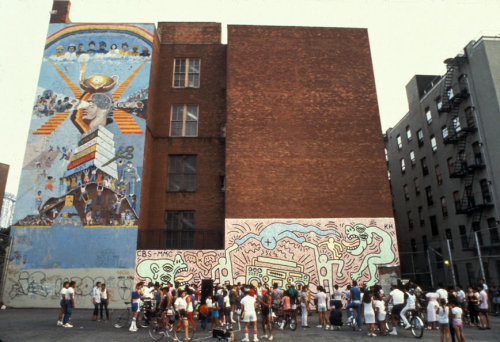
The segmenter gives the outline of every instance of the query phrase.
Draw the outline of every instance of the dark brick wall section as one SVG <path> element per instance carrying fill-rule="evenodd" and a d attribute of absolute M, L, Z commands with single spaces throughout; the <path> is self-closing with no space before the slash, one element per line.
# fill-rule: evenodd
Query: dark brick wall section
<path fill-rule="evenodd" d="M 54 0 L 52 9 L 53 13 L 51 14 L 50 23 L 70 23 L 69 14 L 71 5 L 71 1 L 61 0 Z"/>
<path fill-rule="evenodd" d="M 158 22 L 158 30 L 160 33 L 162 44 L 201 44 L 206 43 L 217 44 L 221 43 L 221 23 L 206 23 L 202 22 L 198 23 L 167 22 Z"/>
<path fill-rule="evenodd" d="M 224 231 L 224 193 L 221 189 L 221 178 L 224 174 L 225 156 L 225 140 L 222 134 L 226 116 L 225 88 L 226 84 L 226 46 L 219 44 L 160 44 L 156 42 L 154 48 L 149 92 L 147 126 L 142 190 L 138 248 L 143 249 L 164 248 L 163 242 L 158 240 L 152 232 L 165 227 L 165 210 L 195 210 L 195 228 L 214 232 L 214 236 L 222 236 Z M 197 187 L 195 193 L 181 193 L 167 192 L 167 163 L 169 154 L 197 154 Z M 195 104 L 199 105 L 198 138 L 169 138 L 171 109 L 172 104 Z M 177 89 L 172 87 L 174 58 L 201 58 L 200 88 Z M 206 248 L 211 245 L 212 241 L 195 241 L 195 248 Z M 186 24 L 180 24 L 181 29 Z"/>
<path fill-rule="evenodd" d="M 374 79 L 367 31 L 362 29 L 247 26 L 228 26 L 227 72 L 226 206 L 226 218 L 318 218 L 341 217 L 393 217 Z"/>

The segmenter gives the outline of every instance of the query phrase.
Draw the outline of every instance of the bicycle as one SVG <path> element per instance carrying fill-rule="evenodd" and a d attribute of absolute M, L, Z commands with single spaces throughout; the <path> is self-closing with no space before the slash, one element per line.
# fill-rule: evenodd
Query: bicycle
<path fill-rule="evenodd" d="M 194 335 L 194 329 L 188 321 L 188 337 L 186 338 L 183 327 L 179 331 L 177 329 L 179 322 L 179 317 L 172 312 L 171 310 L 167 310 L 166 315 L 168 322 L 166 325 L 164 318 L 160 312 L 154 312 L 151 318 L 149 329 L 149 335 L 153 340 L 157 341 L 165 337 L 172 339 L 174 341 L 186 342 L 192 340 Z"/>
<path fill-rule="evenodd" d="M 131 307 L 131 302 L 124 302 L 126 306 L 126 309 L 120 310 L 118 317 L 113 321 L 115 322 L 114 327 L 117 328 L 121 328 L 125 326 L 130 326 L 134 314 Z M 149 326 L 147 319 L 147 308 L 143 305 L 141 308 L 137 322 L 138 327 L 145 328 Z"/>
<path fill-rule="evenodd" d="M 287 326 L 291 329 L 289 330 L 295 331 L 297 327 L 297 323 L 295 317 L 294 318 L 292 314 L 287 315 L 286 319 L 284 319 L 284 314 L 282 309 L 277 309 L 279 310 L 273 310 L 271 313 L 271 323 L 273 327 L 273 328 L 278 327 L 282 330 L 284 330 Z M 279 315 L 275 315 L 275 311 L 279 311 Z M 283 320 L 285 321 L 283 326 L 281 327 Z M 290 313 L 292 313 L 292 310 L 290 310 Z"/>
<path fill-rule="evenodd" d="M 424 322 L 419 315 L 418 309 L 407 310 L 406 316 L 407 315 L 407 319 L 410 325 L 409 329 L 414 338 L 422 338 L 425 328 Z M 386 320 L 386 328 L 388 332 L 392 330 L 392 314 L 388 313 Z M 397 325 L 404 325 L 400 317 L 398 319 Z"/>
<path fill-rule="evenodd" d="M 346 326 L 350 327 L 354 331 L 358 328 L 356 316 L 354 314 L 354 310 L 353 308 L 349 308 L 350 313 L 350 317 L 347 319 Z"/>

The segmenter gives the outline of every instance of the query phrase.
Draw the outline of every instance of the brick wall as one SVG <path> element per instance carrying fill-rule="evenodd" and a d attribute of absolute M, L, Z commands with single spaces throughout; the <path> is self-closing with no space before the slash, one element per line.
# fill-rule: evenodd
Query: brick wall
<path fill-rule="evenodd" d="M 221 44 L 221 23 L 205 23 L 201 22 L 197 23 L 191 22 L 158 22 L 158 29 L 162 43 L 177 44 L 193 43 L 196 44 Z"/>
<path fill-rule="evenodd" d="M 50 23 L 67 23 L 71 22 L 69 18 L 69 14 L 71 5 L 71 2 L 66 0 L 54 0 L 53 4 L 51 17 L 50 19 Z"/>
<path fill-rule="evenodd" d="M 366 29 L 354 29 L 242 26 L 228 26 L 227 83 L 226 196 L 226 218 L 298 218 L 359 217 L 392 217 L 392 210 L 369 44 Z"/>

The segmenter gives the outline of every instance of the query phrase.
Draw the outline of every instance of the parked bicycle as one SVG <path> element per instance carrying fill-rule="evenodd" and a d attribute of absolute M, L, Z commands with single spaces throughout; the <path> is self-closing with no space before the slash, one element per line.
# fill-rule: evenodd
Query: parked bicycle
<path fill-rule="evenodd" d="M 406 312 L 406 316 L 410 325 L 409 329 L 412 335 L 416 338 L 422 338 L 425 328 L 424 322 L 420 316 L 418 310 L 414 309 L 415 310 L 409 310 Z M 391 315 L 389 312 L 386 319 L 386 327 L 387 331 L 392 331 L 392 324 Z M 399 326 L 404 326 L 403 322 L 399 317 L 397 324 Z"/>
<path fill-rule="evenodd" d="M 277 327 L 278 327 L 283 330 L 288 326 L 290 330 L 295 331 L 297 327 L 297 324 L 296 319 L 293 314 L 290 314 L 286 315 L 286 319 L 284 318 L 284 314 L 282 309 L 277 309 L 279 310 L 273 310 L 271 314 L 271 321 L 273 328 L 273 329 Z M 278 315 L 275 314 L 275 311 L 278 311 Z M 280 325 L 283 324 L 283 326 Z M 284 320 L 284 325 L 283 323 Z"/>
<path fill-rule="evenodd" d="M 113 319 L 115 328 L 121 328 L 125 326 L 130 326 L 134 314 L 131 307 L 131 302 L 125 302 L 126 308 L 122 310 L 118 310 L 117 313 L 113 312 Z M 137 327 L 145 328 L 149 326 L 148 319 L 147 320 L 148 314 L 147 307 L 143 305 L 137 321 Z"/>

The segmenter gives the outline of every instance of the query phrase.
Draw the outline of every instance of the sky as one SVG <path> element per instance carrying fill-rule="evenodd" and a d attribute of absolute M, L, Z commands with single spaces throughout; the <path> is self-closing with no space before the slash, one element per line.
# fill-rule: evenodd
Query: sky
<path fill-rule="evenodd" d="M 185 0 L 181 1 L 161 0 L 71 0 L 70 20 L 74 23 L 95 23 L 99 22 L 120 23 L 156 23 L 160 21 L 188 21 L 221 22 L 223 27 L 223 42 L 226 42 L 226 25 L 271 25 L 294 26 L 347 27 L 367 28 L 369 37 L 381 120 L 381 130 L 385 131 L 396 124 L 408 111 L 405 86 L 415 74 L 440 75 L 445 73 L 444 59 L 460 54 L 469 42 L 484 36 L 500 35 L 500 0 Z M 0 54 L 0 123 L 0 163 L 9 164 L 10 168 L 6 191 L 15 194 L 17 190 L 44 46 L 53 0 L 0 0 L 0 26 L 2 34 Z"/>

